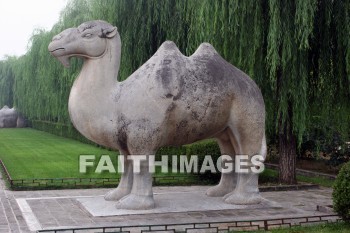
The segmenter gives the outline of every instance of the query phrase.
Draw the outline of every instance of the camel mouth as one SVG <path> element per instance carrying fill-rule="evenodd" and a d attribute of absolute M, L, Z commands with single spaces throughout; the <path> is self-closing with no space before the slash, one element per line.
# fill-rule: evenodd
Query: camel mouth
<path fill-rule="evenodd" d="M 59 47 L 53 46 L 50 44 L 48 48 L 49 52 L 55 57 L 58 57 L 66 55 L 66 48 L 62 47 Z"/>
<path fill-rule="evenodd" d="M 51 42 L 48 48 L 50 53 L 60 61 L 64 67 L 68 68 L 70 64 L 69 63 L 69 55 L 65 54 L 66 49 L 63 47 L 61 47 L 51 48 L 54 47 Z"/>
<path fill-rule="evenodd" d="M 57 52 L 55 51 L 65 50 L 65 48 L 57 48 L 52 50 L 48 51 L 51 53 Z"/>

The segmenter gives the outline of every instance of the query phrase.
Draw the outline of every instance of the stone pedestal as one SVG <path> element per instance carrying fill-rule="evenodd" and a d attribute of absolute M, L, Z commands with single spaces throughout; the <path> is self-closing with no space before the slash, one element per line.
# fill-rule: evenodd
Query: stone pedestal
<path fill-rule="evenodd" d="M 132 210 L 116 209 L 116 202 L 110 201 L 105 201 L 103 196 L 77 198 L 77 200 L 85 210 L 87 210 L 93 217 L 114 216 L 144 214 L 174 213 L 179 212 L 205 211 L 216 210 L 230 210 L 234 211 L 240 209 L 259 209 L 269 207 L 280 207 L 280 204 L 264 199 L 260 204 L 252 205 L 234 205 L 225 203 L 221 197 L 207 197 L 203 191 L 196 192 L 179 192 L 159 193 L 155 193 L 154 197 L 156 205 L 155 209 L 145 210 Z"/>

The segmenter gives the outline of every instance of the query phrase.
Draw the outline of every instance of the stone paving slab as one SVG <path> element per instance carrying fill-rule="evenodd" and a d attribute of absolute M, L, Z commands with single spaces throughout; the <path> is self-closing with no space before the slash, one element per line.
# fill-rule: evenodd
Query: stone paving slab
<path fill-rule="evenodd" d="M 30 231 L 17 204 L 16 203 L 15 199 L 13 196 L 11 191 L 6 190 L 5 184 L 4 183 L 2 179 L 2 175 L 0 172 L 0 233 L 4 233 L 13 232 L 15 233 L 20 232 L 30 232 Z"/>
<path fill-rule="evenodd" d="M 95 197 L 94 193 L 99 197 L 109 190 L 91 189 L 93 190 L 72 190 L 50 191 L 39 191 L 27 192 L 28 198 L 20 192 L 16 192 L 15 196 L 17 200 L 25 201 L 32 210 L 29 216 L 24 213 L 24 219 L 36 219 L 35 223 L 28 221 L 31 225 L 37 227 L 30 230 L 85 226 L 83 227 L 139 225 L 162 224 L 187 223 L 200 222 L 233 221 L 256 220 L 260 219 L 298 217 L 320 215 L 327 215 L 316 210 L 317 205 L 326 205 L 331 203 L 331 189 L 322 189 L 303 191 L 294 191 L 266 192 L 262 193 L 263 197 L 279 204 L 255 209 L 238 209 L 208 210 L 177 212 L 139 214 L 97 217 L 90 214 L 81 204 L 77 199 Z M 161 193 L 165 195 L 172 192 L 193 193 L 199 192 L 203 193 L 209 187 L 201 186 L 192 186 L 188 187 L 154 187 L 155 193 Z M 55 192 L 58 196 L 52 196 Z"/>
<path fill-rule="evenodd" d="M 221 197 L 209 197 L 204 193 L 206 192 L 195 191 L 191 192 L 176 192 L 158 193 L 154 193 L 155 207 L 154 209 L 146 210 L 135 210 L 117 209 L 115 206 L 115 202 L 107 201 L 101 196 L 77 198 L 76 200 L 81 203 L 81 206 L 90 213 L 93 217 L 116 216 L 144 214 L 160 214 L 165 213 L 188 212 L 196 212 L 219 210 L 229 210 L 250 209 L 252 210 L 273 207 L 282 207 L 277 203 L 264 199 L 260 204 L 254 205 L 238 205 L 228 204 L 223 201 Z"/>
<path fill-rule="evenodd" d="M 332 201 L 331 194 L 333 190 L 326 188 L 298 191 L 265 192 L 261 193 L 264 198 L 277 204 L 263 208 L 249 209 L 238 209 L 202 210 L 179 212 L 154 213 L 112 216 L 98 217 L 91 214 L 85 209 L 77 199 L 96 197 L 100 197 L 111 189 L 56 190 L 36 191 L 10 191 L 5 188 L 4 183 L 0 178 L 0 233 L 15 232 L 36 232 L 34 230 L 70 227 L 80 227 L 113 226 L 163 224 L 227 221 L 236 221 L 296 217 L 323 215 L 328 215 L 317 210 L 317 205 L 331 205 Z M 165 193 L 182 193 L 186 196 L 195 193 L 204 193 L 208 187 L 204 186 L 186 186 L 184 187 L 155 187 L 153 192 L 166 195 Z"/>

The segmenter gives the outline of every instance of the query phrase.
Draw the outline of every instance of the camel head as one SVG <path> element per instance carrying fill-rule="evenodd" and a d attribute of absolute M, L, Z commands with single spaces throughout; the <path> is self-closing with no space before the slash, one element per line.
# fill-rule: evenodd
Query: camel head
<path fill-rule="evenodd" d="M 58 59 L 65 67 L 69 67 L 69 58 L 75 56 L 89 58 L 97 58 L 103 56 L 107 48 L 107 40 L 108 40 L 114 37 L 118 34 L 117 28 L 106 22 L 101 20 L 96 20 L 83 23 L 79 27 L 75 28 L 70 28 L 63 31 L 54 37 L 48 47 L 50 53 Z"/>

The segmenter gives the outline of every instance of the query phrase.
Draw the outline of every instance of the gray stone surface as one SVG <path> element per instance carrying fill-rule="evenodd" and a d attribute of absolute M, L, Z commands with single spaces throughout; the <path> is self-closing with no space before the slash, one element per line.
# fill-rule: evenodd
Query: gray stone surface
<path fill-rule="evenodd" d="M 331 203 L 331 189 L 321 189 L 304 191 L 270 192 L 266 192 L 262 193 L 263 197 L 269 200 L 274 200 L 277 204 L 260 208 L 248 208 L 236 209 L 188 211 L 184 212 L 129 214 L 114 216 L 96 217 L 91 215 L 81 204 L 77 199 L 88 198 L 101 197 L 108 189 L 93 189 L 89 190 L 75 190 L 15 192 L 16 201 L 21 200 L 26 201 L 32 212 L 30 219 L 34 216 L 40 229 L 44 229 L 57 227 L 88 226 L 117 226 L 134 225 L 139 226 L 153 224 L 168 224 L 181 223 L 206 222 L 238 220 L 249 220 L 311 216 L 318 215 L 327 215 L 317 210 L 317 205 Z M 206 186 L 191 186 L 187 187 L 154 187 L 154 193 L 182 193 L 204 193 L 207 188 Z"/>
<path fill-rule="evenodd" d="M 76 200 L 81 203 L 82 207 L 90 213 L 93 217 L 110 216 L 132 215 L 143 214 L 158 214 L 167 213 L 190 212 L 197 211 L 201 212 L 203 211 L 232 210 L 232 211 L 244 209 L 258 209 L 274 207 L 278 208 L 282 208 L 280 204 L 264 199 L 263 199 L 261 203 L 253 205 L 240 205 L 228 204 L 222 201 L 222 197 L 209 197 L 202 191 L 193 191 L 191 192 L 172 192 L 154 193 L 154 197 L 156 205 L 154 209 L 144 210 L 128 210 L 115 208 L 115 202 L 107 201 L 101 196 L 77 198 Z"/>
<path fill-rule="evenodd" d="M 2 179 L 0 179 L 0 233 L 15 232 L 34 232 L 33 230 L 65 227 L 72 226 L 78 227 L 115 226 L 135 225 L 139 226 L 151 224 L 165 224 L 203 222 L 207 222 L 241 220 L 265 219 L 312 216 L 319 215 L 328 215 L 328 213 L 317 211 L 317 205 L 331 205 L 332 201 L 331 196 L 332 190 L 328 188 L 324 188 L 300 191 L 263 192 L 262 196 L 268 200 L 273 200 L 281 207 L 275 206 L 267 206 L 263 208 L 248 209 L 208 210 L 167 213 L 155 214 L 157 213 L 99 217 L 95 217 L 85 210 L 77 200 L 78 198 L 100 197 L 110 189 L 57 190 L 37 191 L 10 191 L 6 190 Z M 168 193 L 203 193 L 207 190 L 207 186 L 188 186 L 184 187 L 154 187 L 155 194 Z M 28 227 L 27 222 L 32 227 L 30 231 Z"/>
<path fill-rule="evenodd" d="M 18 205 L 17 204 L 12 192 L 5 189 L 5 187 L 4 183 L 2 179 L 2 175 L 0 172 L 0 233 L 4 233 L 13 232 L 15 233 L 20 232 L 30 232 L 29 227 L 28 229 L 27 224 L 23 217 L 22 213 Z"/>
<path fill-rule="evenodd" d="M 117 82 L 121 56 L 121 41 L 117 28 L 103 20 L 88 21 L 75 28 L 66 29 L 54 37 L 48 47 L 49 51 L 64 65 L 69 66 L 69 57 L 84 57 L 84 65 L 71 90 L 68 107 L 72 122 L 80 133 L 95 143 L 118 150 L 124 155 L 154 155 L 160 147 L 171 145 L 182 145 L 209 138 L 217 138 L 222 154 L 230 155 L 234 161 L 235 155 L 247 155 L 251 158 L 256 154 L 266 157 L 265 122 L 265 106 L 261 92 L 255 82 L 243 72 L 223 59 L 209 43 L 202 43 L 192 56 L 185 57 L 172 41 L 165 41 L 150 59 L 123 82 Z M 155 206 L 152 190 L 152 182 L 148 161 L 142 161 L 140 173 L 133 173 L 131 161 L 124 159 L 125 169 L 118 187 L 105 196 L 106 200 L 118 200 L 117 209 L 149 209 Z M 257 204 L 262 200 L 258 188 L 258 175 L 249 169 L 247 173 L 224 173 L 219 184 L 206 192 L 208 196 L 224 196 L 225 203 L 238 204 Z M 232 178 L 235 174 L 239 176 L 235 184 Z M 247 166 L 252 167 L 250 161 Z"/>
<path fill-rule="evenodd" d="M 14 108 L 9 108 L 9 107 L 5 105 L 1 110 L 0 108 L 0 128 L 21 128 L 26 127 L 26 122 L 22 115 L 18 113 L 18 111 Z"/>

